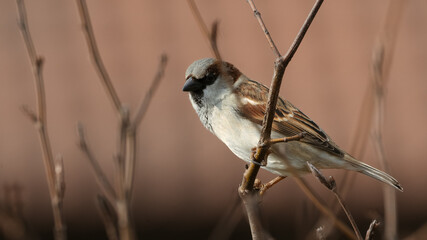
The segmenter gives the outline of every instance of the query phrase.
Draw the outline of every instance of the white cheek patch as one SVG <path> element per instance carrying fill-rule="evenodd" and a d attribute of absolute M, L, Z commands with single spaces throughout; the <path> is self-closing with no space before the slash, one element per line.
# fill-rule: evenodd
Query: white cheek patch
<path fill-rule="evenodd" d="M 223 80 L 218 78 L 213 84 L 206 86 L 206 87 L 203 91 L 205 102 L 211 104 L 211 105 L 215 105 L 222 100 L 231 93 L 231 91 L 230 87 L 226 85 L 226 84 Z"/>

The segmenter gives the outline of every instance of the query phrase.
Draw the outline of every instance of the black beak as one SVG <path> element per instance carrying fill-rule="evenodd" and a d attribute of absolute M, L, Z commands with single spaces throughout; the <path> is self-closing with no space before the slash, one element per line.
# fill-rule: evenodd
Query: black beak
<path fill-rule="evenodd" d="M 190 92 L 188 91 L 193 92 L 203 90 L 205 87 L 205 85 L 196 79 L 192 77 L 191 77 L 187 79 L 183 87 L 183 91 Z"/>

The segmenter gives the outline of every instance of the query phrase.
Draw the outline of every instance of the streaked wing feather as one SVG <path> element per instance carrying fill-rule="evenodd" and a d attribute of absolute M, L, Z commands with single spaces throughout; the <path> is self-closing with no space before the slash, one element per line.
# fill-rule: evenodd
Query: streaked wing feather
<path fill-rule="evenodd" d="M 279 97 L 273 123 L 273 130 L 282 134 L 287 137 L 293 136 L 303 132 L 307 134 L 299 141 L 307 143 L 339 156 L 344 156 L 344 152 L 333 142 L 330 139 L 311 119 L 294 106 L 288 101 L 284 100 Z M 253 81 L 250 80 L 241 84 L 234 90 L 240 98 L 242 105 L 240 106 L 239 113 L 244 117 L 257 124 L 261 125 L 266 111 L 266 105 L 268 93 L 268 88 Z M 258 90 L 261 86 L 261 92 Z"/>

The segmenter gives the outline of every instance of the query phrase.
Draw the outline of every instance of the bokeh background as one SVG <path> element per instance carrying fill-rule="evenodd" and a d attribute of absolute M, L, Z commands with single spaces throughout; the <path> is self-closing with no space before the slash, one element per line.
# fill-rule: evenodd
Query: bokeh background
<path fill-rule="evenodd" d="M 161 52 L 170 57 L 165 76 L 140 127 L 133 205 L 132 209 L 139 236 L 145 239 L 206 239 L 237 195 L 236 191 L 244 170 L 244 164 L 201 125 L 185 94 L 181 91 L 187 66 L 197 59 L 211 56 L 210 50 L 185 1 L 112 1 L 90 0 L 88 5 L 101 54 L 122 102 L 134 111 L 155 75 Z M 86 127 L 88 141 L 106 172 L 111 176 L 114 170 L 113 155 L 117 152 L 118 120 L 90 61 L 75 1 L 26 1 L 30 28 L 38 53 L 45 58 L 44 72 L 48 112 L 48 125 L 54 153 L 64 157 L 66 190 L 64 203 L 66 220 L 70 237 L 76 239 L 106 238 L 96 207 L 95 196 L 99 191 L 90 167 L 77 145 L 76 123 L 80 122 Z M 374 43 L 384 18 L 389 1 L 325 1 L 301 46 L 286 72 L 281 94 L 313 119 L 344 149 L 349 149 L 354 135 L 364 93 L 369 83 L 371 57 Z M 426 163 L 427 147 L 427 2 L 423 0 L 407 1 L 399 28 L 394 60 L 387 89 L 384 128 L 385 151 L 394 176 L 402 183 L 405 192 L 397 194 L 400 232 L 402 237 L 415 231 L 427 221 Z M 33 77 L 25 46 L 17 25 L 17 8 L 14 0 L 1 0 L 0 8 L 0 186 L 5 188 L 15 185 L 21 189 L 24 215 L 32 229 L 43 239 L 51 236 L 52 219 L 50 202 L 37 134 L 32 124 L 20 109 L 23 104 L 35 110 L 35 95 Z M 218 43 L 222 56 L 251 78 L 269 85 L 273 71 L 274 57 L 246 1 L 218 1 L 198 0 L 198 6 L 207 24 L 220 21 Z M 286 180 L 267 193 L 262 204 L 263 216 L 269 231 L 277 238 L 289 236 L 300 239 L 320 215 L 292 180 Z M 284 54 L 312 6 L 313 1 L 289 1 L 255 1 L 280 51 Z M 363 230 L 370 220 L 383 214 L 381 183 L 364 176 L 358 176 L 346 201 Z M 251 235 L 243 216 L 233 234 L 234 239 L 247 238 Z M 380 167 L 371 140 L 362 159 L 373 166 Z M 305 177 L 326 202 L 333 198 L 311 176 Z M 326 171 L 339 181 L 343 171 Z M 262 171 L 260 178 L 265 181 L 275 176 Z M 0 201 L 4 201 L 5 193 L 0 189 Z"/>

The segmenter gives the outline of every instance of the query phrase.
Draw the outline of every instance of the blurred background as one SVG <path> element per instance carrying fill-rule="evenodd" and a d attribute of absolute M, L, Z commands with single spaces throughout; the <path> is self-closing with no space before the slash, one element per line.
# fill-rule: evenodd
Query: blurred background
<path fill-rule="evenodd" d="M 182 88 L 186 69 L 194 60 L 211 56 L 210 49 L 185 1 L 112 1 L 90 0 L 88 5 L 99 49 L 120 98 L 134 112 L 147 90 L 155 74 L 161 54 L 166 53 L 169 59 L 165 75 L 138 132 L 137 160 L 132 210 L 139 238 L 148 239 L 208 239 L 220 218 L 235 201 L 244 170 L 244 162 L 235 157 L 226 147 L 202 126 Z M 88 162 L 78 148 L 77 121 L 86 127 L 88 141 L 107 174 L 112 178 L 114 170 L 113 157 L 118 148 L 118 119 L 102 87 L 90 60 L 76 4 L 72 1 L 27 1 L 29 26 L 37 51 L 45 60 L 44 70 L 47 105 L 48 126 L 54 154 L 64 157 L 66 191 L 63 205 L 70 239 L 106 239 L 104 229 L 96 207 L 95 197 L 99 191 Z M 286 71 L 280 95 L 291 101 L 314 120 L 344 149 L 348 150 L 357 131 L 356 126 L 364 94 L 369 84 L 373 45 L 384 19 L 389 1 L 325 1 L 294 58 Z M 421 227 L 427 220 L 427 161 L 427 107 L 427 2 L 423 0 L 408 0 L 401 19 L 387 91 L 384 125 L 384 143 L 392 174 L 404 187 L 404 193 L 397 192 L 400 236 L 404 237 Z M 21 106 L 36 107 L 33 75 L 23 40 L 18 28 L 16 3 L 12 0 L 1 0 L 0 5 L 0 199 L 4 205 L 10 189 L 19 189 L 23 214 L 32 231 L 42 239 L 52 238 L 52 213 L 38 137 L 33 125 L 21 111 Z M 263 34 L 246 1 L 218 1 L 198 0 L 198 6 L 207 24 L 219 19 L 218 45 L 223 58 L 232 63 L 250 78 L 269 85 L 272 77 L 274 57 Z M 263 199 L 262 208 L 266 227 L 276 238 L 303 238 L 320 215 L 291 178 L 287 179 L 270 190 Z M 285 53 L 312 7 L 313 1 L 288 1 L 255 1 L 281 53 Z M 346 202 L 364 233 L 373 217 L 381 219 L 383 213 L 382 184 L 368 177 L 358 174 Z M 245 218 L 241 217 L 232 235 L 233 239 L 250 238 L 250 232 Z M 361 159 L 373 166 L 380 167 L 370 138 L 365 153 Z M 327 203 L 334 198 L 309 176 L 306 180 Z M 335 177 L 339 186 L 343 171 L 323 171 Z M 266 182 L 275 176 L 262 170 L 260 178 Z"/>

